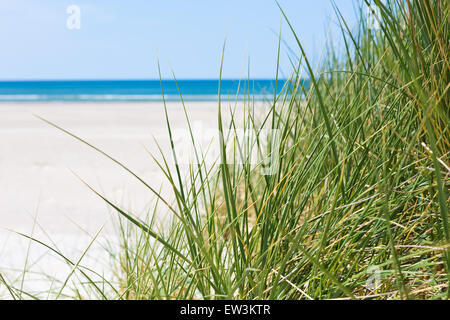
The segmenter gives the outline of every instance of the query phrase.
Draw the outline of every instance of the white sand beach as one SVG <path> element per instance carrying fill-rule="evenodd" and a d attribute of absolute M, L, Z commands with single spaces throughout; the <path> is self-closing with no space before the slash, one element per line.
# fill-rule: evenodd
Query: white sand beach
<path fill-rule="evenodd" d="M 29 241 L 9 230 L 30 234 L 45 242 L 55 246 L 75 262 L 87 247 L 93 236 L 104 226 L 100 237 L 107 235 L 108 240 L 115 239 L 112 223 L 117 217 L 106 204 L 79 180 L 74 173 L 100 192 L 135 214 L 145 215 L 152 206 L 155 198 L 149 190 L 118 165 L 82 143 L 33 116 L 38 115 L 76 134 L 122 162 L 144 179 L 155 189 L 166 188 L 164 177 L 148 152 L 159 153 L 153 136 L 170 156 L 169 142 L 162 103 L 5 103 L 0 106 L 0 271 L 9 281 L 20 282 L 23 268 L 38 272 L 28 274 L 26 284 L 28 289 L 35 290 L 48 288 L 48 281 L 43 283 L 41 272 L 62 279 L 70 272 L 61 259 L 39 244 L 31 244 L 28 261 L 25 265 Z M 215 128 L 217 123 L 217 104 L 213 102 L 187 102 L 190 119 L 201 123 L 204 128 Z M 168 103 L 170 121 L 173 128 L 187 128 L 181 103 Z M 98 258 L 107 258 L 107 251 L 95 245 L 89 250 L 90 254 L 82 261 L 90 266 Z M 94 255 L 94 260 L 88 261 Z"/>

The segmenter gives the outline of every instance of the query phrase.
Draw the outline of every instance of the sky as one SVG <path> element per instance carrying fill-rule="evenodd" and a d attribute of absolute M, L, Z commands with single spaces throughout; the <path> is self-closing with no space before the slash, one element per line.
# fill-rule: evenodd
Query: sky
<path fill-rule="evenodd" d="M 247 78 L 249 72 L 251 78 L 275 78 L 278 38 L 281 27 L 282 42 L 280 64 L 282 73 L 286 74 L 291 70 L 289 54 L 298 54 L 299 48 L 275 1 L 270 0 L 97 0 L 0 0 L 0 80 L 134 79 L 158 79 L 157 62 L 159 58 L 163 78 L 172 78 L 172 70 L 178 79 L 218 79 L 223 44 L 226 39 L 223 73 L 223 78 Z M 312 61 L 317 62 L 323 49 L 327 37 L 338 38 L 338 26 L 331 0 L 278 0 Z M 334 0 L 350 25 L 355 24 L 355 7 L 360 2 L 356 0 Z M 74 28 L 73 12 L 68 14 L 67 9 L 72 4 L 80 9 L 80 29 Z M 67 23 L 69 18 L 71 24 L 69 29 Z"/>

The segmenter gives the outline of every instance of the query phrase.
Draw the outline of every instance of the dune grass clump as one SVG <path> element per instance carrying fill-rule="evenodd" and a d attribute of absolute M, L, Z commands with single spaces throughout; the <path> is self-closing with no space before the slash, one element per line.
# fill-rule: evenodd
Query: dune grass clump
<path fill-rule="evenodd" d="M 160 229 L 152 221 L 144 223 L 99 194 L 121 215 L 123 251 L 119 262 L 121 283 L 108 298 L 140 299 L 448 299 L 450 295 L 450 234 L 448 222 L 450 161 L 449 108 L 449 3 L 441 0 L 374 0 L 372 4 L 379 28 L 374 29 L 367 23 L 365 7 L 370 3 L 361 4 L 360 21 L 355 30 L 350 28 L 336 7 L 336 12 L 342 31 L 342 50 L 330 49 L 316 72 L 305 55 L 300 41 L 292 30 L 302 55 L 294 65 L 291 77 L 278 88 L 266 112 L 256 108 L 251 92 L 238 105 L 246 116 L 239 118 L 228 102 L 218 101 L 218 129 L 223 132 L 245 127 L 257 133 L 267 128 L 278 133 L 276 139 L 272 136 L 257 139 L 257 144 L 245 145 L 224 135 L 220 143 L 220 154 L 215 165 L 204 162 L 204 150 L 195 149 L 198 164 L 191 164 L 187 178 L 177 164 L 176 153 L 165 154 L 159 164 L 172 188 L 175 201 L 169 202 L 142 180 L 160 199 L 157 210 L 166 210 L 174 216 L 170 225 Z M 268 174 L 261 173 L 265 163 L 252 167 L 245 159 L 247 146 L 276 159 L 275 169 Z M 229 159 L 240 160 L 241 165 L 231 165 Z M 231 112 L 231 122 L 223 119 L 227 112 Z M 290 27 L 288 14 L 281 11 Z M 168 120 L 169 133 L 172 142 L 172 129 Z"/>
<path fill-rule="evenodd" d="M 245 164 L 241 144 L 223 139 L 218 171 L 204 165 L 192 166 L 187 180 L 164 163 L 160 165 L 172 187 L 177 202 L 171 209 L 176 216 L 172 228 L 163 234 L 165 242 L 140 240 L 122 266 L 127 284 L 123 289 L 126 295 L 142 299 L 220 298 L 253 299 L 313 299 L 336 298 L 449 299 L 450 237 L 448 222 L 449 152 L 449 10 L 447 2 L 437 0 L 399 1 L 366 2 L 376 11 L 379 28 L 373 29 L 368 23 L 362 5 L 359 26 L 352 31 L 336 7 L 344 45 L 342 55 L 337 49 L 329 51 L 318 72 L 314 71 L 307 57 L 302 55 L 291 76 L 279 89 L 261 123 L 255 120 L 255 108 L 250 94 L 245 104 L 246 114 L 243 124 L 256 132 L 268 127 L 280 133 L 276 148 L 267 150 L 276 153 L 279 162 L 276 172 L 262 176 L 260 167 L 252 168 Z M 227 109 L 219 99 L 218 129 L 225 130 L 222 115 Z M 244 165 L 227 165 L 227 158 L 243 160 Z M 233 117 L 227 128 L 235 131 L 237 119 Z M 308 86 L 302 80 L 305 76 L 311 80 Z M 300 51 L 304 53 L 300 40 L 296 37 Z M 232 142 L 234 153 L 226 152 Z"/>

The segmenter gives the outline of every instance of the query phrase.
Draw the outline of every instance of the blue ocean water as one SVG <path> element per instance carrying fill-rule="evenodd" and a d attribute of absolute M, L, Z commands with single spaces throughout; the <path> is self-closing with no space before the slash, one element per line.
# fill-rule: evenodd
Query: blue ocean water
<path fill-rule="evenodd" d="M 49 101 L 162 101 L 161 84 L 159 80 L 109 80 L 103 81 L 91 80 L 83 81 L 0 81 L 0 102 Z M 163 80 L 162 84 L 164 92 L 164 96 L 167 101 L 173 101 L 180 100 L 178 85 L 184 100 L 189 101 L 213 101 L 218 99 L 219 80 L 177 80 Z M 221 80 L 221 94 L 222 98 L 231 100 L 248 98 L 249 95 L 256 100 L 273 99 L 275 87 L 275 80 L 253 80 L 249 81 L 229 80 Z M 285 80 L 278 80 L 277 86 L 278 90 L 283 86 Z"/>

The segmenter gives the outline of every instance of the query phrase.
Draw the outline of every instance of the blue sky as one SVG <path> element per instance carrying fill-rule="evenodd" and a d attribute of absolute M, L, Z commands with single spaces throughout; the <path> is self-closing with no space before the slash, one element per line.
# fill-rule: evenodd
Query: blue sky
<path fill-rule="evenodd" d="M 171 78 L 171 69 L 179 79 L 205 79 L 218 77 L 221 53 L 223 42 L 227 37 L 223 78 L 246 78 L 248 67 L 247 63 L 250 59 L 250 75 L 254 78 L 273 78 L 275 74 L 278 34 L 282 23 L 282 38 L 298 53 L 298 48 L 274 0 L 170 0 L 166 1 L 136 0 L 0 0 L 0 80 L 45 79 L 151 79 L 158 78 L 157 67 L 157 55 L 159 58 L 164 78 Z M 309 55 L 315 59 L 320 56 L 329 26 L 332 37 L 338 34 L 331 0 L 279 0 Z M 81 8 L 81 29 L 69 30 L 65 24 L 69 16 L 66 12 L 68 6 L 73 4 Z M 354 23 L 354 7 L 358 0 L 334 0 L 350 23 Z M 281 65 L 283 71 L 289 72 L 288 50 L 285 44 L 282 48 Z"/>

